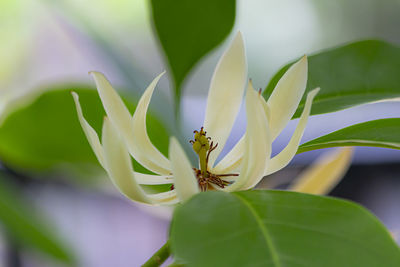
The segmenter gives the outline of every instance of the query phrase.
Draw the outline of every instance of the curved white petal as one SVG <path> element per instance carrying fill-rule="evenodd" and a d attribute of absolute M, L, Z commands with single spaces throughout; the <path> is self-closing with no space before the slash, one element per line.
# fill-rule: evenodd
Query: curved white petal
<path fill-rule="evenodd" d="M 239 168 L 242 161 L 245 146 L 245 136 L 243 135 L 241 139 L 235 145 L 231 150 L 215 167 L 210 169 L 212 173 L 216 174 L 220 174 L 229 173 Z"/>
<path fill-rule="evenodd" d="M 177 204 L 179 201 L 176 190 L 172 190 L 160 193 L 148 195 L 148 198 L 152 200 L 155 203 L 162 205 L 170 205 Z"/>
<path fill-rule="evenodd" d="M 126 148 L 124 143 L 113 125 L 108 118 L 105 118 L 103 125 L 102 140 L 104 151 L 106 169 L 114 185 L 126 196 L 132 200 L 143 203 L 152 204 L 152 202 L 146 195 L 144 191 L 140 186 L 135 179 L 130 156 Z"/>
<path fill-rule="evenodd" d="M 269 127 L 267 116 L 264 110 L 259 94 L 255 91 L 250 82 L 246 97 L 246 106 L 247 128 L 244 141 L 244 152 L 242 165 L 240 174 L 233 184 L 221 190 L 232 192 L 230 191 L 244 190 L 255 186 L 263 177 L 271 152 L 271 145 Z"/>
<path fill-rule="evenodd" d="M 159 80 L 164 73 L 163 72 L 153 80 L 143 94 L 138 104 L 132 119 L 132 123 L 134 135 L 134 139 L 128 141 L 128 145 L 131 153 L 136 160 L 144 166 L 153 172 L 165 175 L 171 175 L 171 170 L 170 161 L 153 145 L 147 133 L 146 120 L 146 116 L 149 104 L 154 90 Z"/>
<path fill-rule="evenodd" d="M 239 32 L 234 39 L 219 61 L 215 70 L 211 83 L 208 95 L 207 105 L 204 123 L 204 127 L 207 132 L 207 135 L 211 137 L 213 141 L 218 143 L 218 146 L 214 152 L 210 154 L 209 162 L 209 166 L 213 166 L 215 161 L 223 148 L 229 135 L 241 105 L 247 77 L 247 67 L 244 43 L 241 33 Z"/>
<path fill-rule="evenodd" d="M 123 138 L 131 138 L 132 134 L 131 115 L 120 97 L 102 73 L 92 71 L 90 73 L 94 79 L 97 87 L 98 92 L 109 120 L 110 120 L 121 134 Z"/>
<path fill-rule="evenodd" d="M 285 167 L 292 159 L 295 155 L 304 132 L 308 119 L 311 110 L 312 102 L 315 96 L 319 92 L 319 88 L 317 88 L 308 93 L 306 103 L 294 133 L 290 140 L 288 144 L 279 154 L 272 158 L 268 167 L 266 171 L 265 175 L 268 175 L 277 171 Z"/>
<path fill-rule="evenodd" d="M 326 153 L 319 157 L 314 164 L 298 177 L 288 189 L 289 190 L 313 194 L 326 194 L 330 192 L 332 188 L 336 186 L 346 173 L 350 165 L 354 149 L 351 147 L 344 147 L 336 150 L 330 153 Z"/>
<path fill-rule="evenodd" d="M 270 123 L 271 135 L 273 140 L 280 134 L 294 114 L 298 106 L 306 88 L 308 67 L 307 66 L 307 57 L 305 56 L 290 67 L 282 77 L 277 84 L 267 102 L 267 104 L 271 113 Z"/>
<path fill-rule="evenodd" d="M 213 173 L 230 173 L 239 169 L 242 161 L 244 150 L 244 136 L 242 136 L 242 137 L 238 142 L 231 150 L 215 167 L 211 169 Z M 264 98 L 262 97 L 258 97 L 261 101 L 268 121 L 270 121 L 270 113 L 269 108 Z M 250 78 L 249 83 L 253 87 L 252 82 Z"/>
<path fill-rule="evenodd" d="M 173 136 L 170 140 L 169 151 L 169 155 L 173 172 L 174 182 L 174 186 L 180 201 L 184 201 L 188 199 L 193 195 L 200 192 L 197 180 L 194 174 L 192 167 L 183 150 L 178 142 Z"/>
<path fill-rule="evenodd" d="M 156 175 L 146 174 L 135 172 L 134 171 L 134 176 L 138 184 L 151 185 L 168 184 L 172 184 L 173 182 L 173 177 L 171 176 Z"/>
<path fill-rule="evenodd" d="M 92 149 L 99 162 L 103 168 L 105 168 L 104 159 L 104 153 L 103 148 L 99 140 L 98 134 L 96 132 L 90 125 L 86 120 L 83 115 L 82 109 L 79 101 L 79 97 L 77 93 L 75 92 L 71 92 L 72 95 L 75 103 L 78 116 L 80 124 Z"/>
<path fill-rule="evenodd" d="M 133 121 L 131 115 L 119 95 L 112 87 L 104 75 L 98 72 L 90 72 L 95 80 L 100 97 L 107 115 L 118 131 L 125 140 L 128 146 L 129 151 L 134 158 L 141 164 L 153 172 L 166 175 L 170 174 L 169 162 L 154 146 L 151 142 L 147 134 L 146 125 L 146 115 L 149 102 L 153 91 L 158 81 L 161 77 L 163 73 L 156 77 L 146 90 L 140 100 L 136 109 Z"/>

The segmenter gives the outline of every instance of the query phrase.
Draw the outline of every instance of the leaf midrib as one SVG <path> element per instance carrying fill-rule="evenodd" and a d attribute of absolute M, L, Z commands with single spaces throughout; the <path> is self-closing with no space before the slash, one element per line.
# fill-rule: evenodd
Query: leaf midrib
<path fill-rule="evenodd" d="M 264 224 L 263 221 L 259 215 L 256 211 L 246 199 L 237 194 L 234 194 L 243 204 L 250 212 L 253 216 L 256 222 L 259 226 L 261 230 L 265 242 L 269 248 L 271 253 L 272 259 L 272 261 L 275 267 L 281 267 L 279 256 L 268 230 Z"/>

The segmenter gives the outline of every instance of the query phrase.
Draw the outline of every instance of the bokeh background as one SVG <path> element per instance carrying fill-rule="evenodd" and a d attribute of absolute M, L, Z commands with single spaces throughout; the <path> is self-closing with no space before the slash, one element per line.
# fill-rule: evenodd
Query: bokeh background
<path fill-rule="evenodd" d="M 27 104 L 14 99 L 59 87 L 75 89 L 76 85 L 94 87 L 87 71 L 94 70 L 103 72 L 116 87 L 127 94 L 137 97 L 154 77 L 168 68 L 152 26 L 149 1 L 143 0 L 68 0 L 51 1 L 41 0 L 0 0 L 0 115 L 3 119 L 16 106 Z M 3 172 L 7 174 L 3 179 L 17 187 L 22 197 L 51 225 L 51 229 L 76 254 L 80 266 L 96 267 L 109 266 L 139 266 L 167 239 L 169 210 L 133 204 L 118 194 L 104 174 L 98 170 L 96 175 L 71 172 L 59 173 L 35 171 L 34 175 L 22 169 L 4 164 Z M 264 88 L 274 73 L 283 65 L 300 56 L 361 39 L 380 39 L 400 45 L 400 2 L 396 0 L 341 0 L 337 1 L 295 0 L 274 1 L 270 0 L 238 0 L 235 26 L 228 40 L 239 30 L 244 34 L 250 75 L 256 87 Z M 375 213 L 395 235 L 400 232 L 400 215 L 398 208 L 400 201 L 400 151 L 375 148 L 357 148 L 353 165 L 343 181 L 331 194 L 360 202 Z M 213 51 L 195 67 L 184 87 L 181 109 L 181 125 L 184 139 L 190 140 L 193 129 L 201 127 L 209 82 L 219 57 L 230 40 L 226 41 Z M 355 123 L 379 118 L 398 117 L 400 113 L 400 102 L 386 102 L 366 105 L 330 114 L 312 116 L 302 141 L 311 139 Z M 0 266 L 63 266 L 46 256 L 22 245 L 2 228 L 0 244 Z M 176 127 L 170 122 L 174 119 L 173 98 L 168 77 L 164 77 L 158 87 L 151 105 L 155 115 L 165 122 L 173 133 Z M 290 166 L 267 179 L 292 179 L 322 151 L 299 154 Z M 240 137 L 244 130 L 245 118 L 242 112 L 235 126 L 228 148 Z M 296 124 L 294 120 L 274 145 L 276 152 L 286 144 Z M 42 127 L 53 127 L 51 123 Z"/>

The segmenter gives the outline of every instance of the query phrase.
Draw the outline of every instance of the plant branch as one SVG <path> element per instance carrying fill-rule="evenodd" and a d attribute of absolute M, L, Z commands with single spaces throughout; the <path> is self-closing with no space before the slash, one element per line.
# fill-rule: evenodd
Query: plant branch
<path fill-rule="evenodd" d="M 170 256 L 170 252 L 169 239 L 159 250 L 154 253 L 152 257 L 143 264 L 142 267 L 154 267 L 161 266 L 161 264 Z"/>

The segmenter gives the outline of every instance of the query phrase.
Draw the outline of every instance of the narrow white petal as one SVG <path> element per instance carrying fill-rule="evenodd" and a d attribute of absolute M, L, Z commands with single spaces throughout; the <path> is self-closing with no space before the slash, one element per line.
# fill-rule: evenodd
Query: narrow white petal
<path fill-rule="evenodd" d="M 320 194 L 320 195 L 329 193 L 339 182 L 345 174 L 350 166 L 353 153 L 353 147 L 346 147 L 335 150 L 331 153 L 327 153 L 318 158 L 315 163 L 295 180 L 293 185 L 290 186 L 288 190 L 296 191 L 305 193 L 316 194 Z"/>
<path fill-rule="evenodd" d="M 144 191 L 140 186 L 135 179 L 130 156 L 121 137 L 108 118 L 105 118 L 103 126 L 102 141 L 104 148 L 105 163 L 108 174 L 116 187 L 126 196 L 132 200 L 144 203 L 152 204 L 152 202 L 146 195 Z"/>
<path fill-rule="evenodd" d="M 210 169 L 212 173 L 217 174 L 230 173 L 235 170 L 239 168 L 242 161 L 244 150 L 245 145 L 244 142 L 245 138 L 243 135 L 242 138 L 235 145 L 231 150 L 215 167 Z"/>
<path fill-rule="evenodd" d="M 184 152 L 177 140 L 173 136 L 170 140 L 169 151 L 169 155 L 173 172 L 174 182 L 174 186 L 180 201 L 184 201 L 188 199 L 193 195 L 200 192 L 198 184 L 191 165 Z"/>
<path fill-rule="evenodd" d="M 167 175 L 171 174 L 171 169 L 170 162 L 152 143 L 147 133 L 146 120 L 146 116 L 149 104 L 154 90 L 159 80 L 164 73 L 163 72 L 153 80 L 143 94 L 138 104 L 132 119 L 133 130 L 134 134 L 134 139 L 128 140 L 128 145 L 131 153 L 136 160 L 144 166 L 150 170 L 156 173 Z"/>
<path fill-rule="evenodd" d="M 173 182 L 173 177 L 171 176 L 156 175 L 146 174 L 135 172 L 134 171 L 134 176 L 138 184 L 150 185 L 167 184 L 172 184 Z"/>
<path fill-rule="evenodd" d="M 169 163 L 167 159 L 153 146 L 147 134 L 146 125 L 146 114 L 151 95 L 158 81 L 163 73 L 156 77 L 146 90 L 139 103 L 136 109 L 135 114 L 137 113 L 136 119 L 132 122 L 132 117 L 119 95 L 112 87 L 104 75 L 98 72 L 90 72 L 95 80 L 100 97 L 107 115 L 118 131 L 125 140 L 128 146 L 129 151 L 134 158 L 141 164 L 153 172 L 166 175 L 170 174 Z"/>
<path fill-rule="evenodd" d="M 315 95 L 319 92 L 319 88 L 317 88 L 308 93 L 306 103 L 294 133 L 290 140 L 288 144 L 279 154 L 272 158 L 268 167 L 266 171 L 265 175 L 268 175 L 277 171 L 285 167 L 292 159 L 295 156 L 306 126 L 311 109 L 313 99 L 314 99 Z"/>
<path fill-rule="evenodd" d="M 110 120 L 121 134 L 123 138 L 131 138 L 132 134 L 131 115 L 127 108 L 118 94 L 113 88 L 106 78 L 103 74 L 98 72 L 92 71 L 90 73 L 94 79 L 97 87 L 98 92 L 108 117 Z"/>
<path fill-rule="evenodd" d="M 246 106 L 247 128 L 244 141 L 244 152 L 242 165 L 240 174 L 234 183 L 223 190 L 226 191 L 231 191 L 244 190 L 255 186 L 263 177 L 271 152 L 271 145 L 269 127 L 267 116 L 264 110 L 260 97 L 261 97 L 254 89 L 250 82 L 246 97 Z"/>
<path fill-rule="evenodd" d="M 267 102 L 271 114 L 270 123 L 271 135 L 273 140 L 280 134 L 294 114 L 298 106 L 306 88 L 308 67 L 307 66 L 307 57 L 305 56 L 296 63 L 291 66 L 282 77 L 277 84 Z"/>
<path fill-rule="evenodd" d="M 105 168 L 104 161 L 104 155 L 103 148 L 99 140 L 98 134 L 96 132 L 90 125 L 86 120 L 83 115 L 82 109 L 79 101 L 79 97 L 77 93 L 73 92 L 72 91 L 72 95 L 75 103 L 78 116 L 80 124 L 92 149 L 99 162 L 103 168 Z"/>
<path fill-rule="evenodd" d="M 160 193 L 149 195 L 148 194 L 148 198 L 152 200 L 155 203 L 162 205 L 170 205 L 177 204 L 179 201 L 176 190 L 174 190 L 176 189 Z"/>
<path fill-rule="evenodd" d="M 244 148 L 244 136 L 242 136 L 242 137 L 229 153 L 213 168 L 211 168 L 212 172 L 215 173 L 231 173 L 240 169 L 240 166 L 243 158 Z M 270 113 L 269 108 L 266 102 L 263 97 L 258 97 L 261 101 L 268 121 L 270 120 Z M 235 181 L 236 177 L 231 177 L 234 178 Z M 250 82 L 251 84 L 251 79 Z"/>
<path fill-rule="evenodd" d="M 205 118 L 203 126 L 207 132 L 207 135 L 211 137 L 213 141 L 218 143 L 218 146 L 214 152 L 210 154 L 209 162 L 209 166 L 213 166 L 215 161 L 223 148 L 229 135 L 241 105 L 247 77 L 247 64 L 243 39 L 240 31 L 234 39 L 219 61 L 215 70 L 211 83 L 209 91 Z"/>

